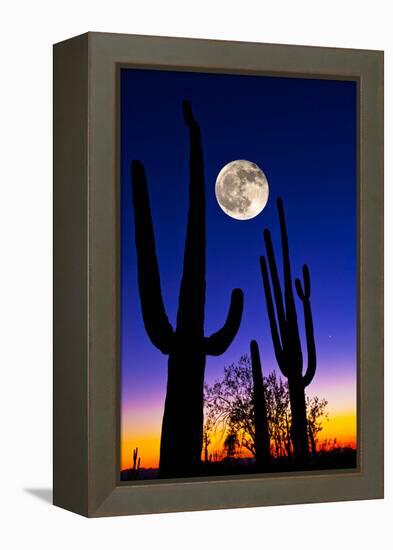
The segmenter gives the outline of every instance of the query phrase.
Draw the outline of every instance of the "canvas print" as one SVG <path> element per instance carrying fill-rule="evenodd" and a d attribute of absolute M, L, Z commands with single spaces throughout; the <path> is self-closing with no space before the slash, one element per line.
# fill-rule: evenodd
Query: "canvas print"
<path fill-rule="evenodd" d="M 356 229 L 357 177 L 357 85 L 355 81 L 273 76 L 120 68 L 119 83 L 120 175 L 120 312 L 120 478 L 122 482 L 208 476 L 272 474 L 279 472 L 334 470 L 357 466 L 357 233 Z"/>

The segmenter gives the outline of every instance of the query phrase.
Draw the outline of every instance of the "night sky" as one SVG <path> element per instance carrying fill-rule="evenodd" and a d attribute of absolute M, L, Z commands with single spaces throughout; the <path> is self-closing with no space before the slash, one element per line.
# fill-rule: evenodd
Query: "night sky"
<path fill-rule="evenodd" d="M 281 253 L 276 198 L 283 197 L 288 229 L 293 279 L 300 275 L 303 262 L 309 265 L 311 277 L 311 297 L 318 361 L 316 376 L 307 391 L 311 395 L 325 396 L 329 400 L 330 430 L 353 442 L 356 436 L 354 430 L 356 382 L 356 82 L 346 81 L 121 69 L 121 297 L 122 449 L 124 465 L 131 446 L 138 446 L 146 466 L 158 463 L 158 445 L 166 383 L 167 358 L 152 345 L 144 329 L 138 291 L 129 167 L 132 159 L 142 160 L 146 168 L 164 301 L 170 321 L 175 325 L 182 266 L 188 206 L 188 133 L 182 117 L 182 100 L 189 99 L 201 129 L 205 163 L 207 243 L 205 334 L 209 335 L 221 327 L 226 318 L 232 288 L 241 287 L 245 295 L 245 306 L 240 330 L 226 353 L 218 357 L 207 357 L 206 380 L 211 382 L 222 376 L 223 367 L 248 352 L 251 338 L 259 342 L 264 375 L 277 368 L 273 351 L 258 258 L 264 253 L 263 228 L 271 229 L 278 264 L 281 268 Z M 270 190 L 269 201 L 261 214 L 249 221 L 238 221 L 227 216 L 217 204 L 214 189 L 217 174 L 227 162 L 243 158 L 257 164 L 266 174 Z M 303 332 L 303 317 L 301 305 L 297 298 L 299 326 Z"/>

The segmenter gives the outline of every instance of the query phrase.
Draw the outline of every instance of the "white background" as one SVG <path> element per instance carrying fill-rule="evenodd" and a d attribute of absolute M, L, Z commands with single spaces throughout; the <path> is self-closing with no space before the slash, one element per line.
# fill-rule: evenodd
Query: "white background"
<path fill-rule="evenodd" d="M 286 0 L 189 1 L 185 0 L 93 1 L 74 0 L 46 2 L 36 0 L 2 3 L 0 19 L 0 95 L 0 260 L 0 351 L 1 355 L 0 394 L 0 544 L 4 549 L 23 548 L 136 548 L 140 549 L 291 548 L 344 549 L 348 548 L 391 547 L 392 539 L 392 377 L 389 369 L 392 358 L 392 250 L 390 246 L 392 231 L 391 151 L 392 109 L 392 17 L 389 11 L 389 1 L 336 0 L 322 1 Z M 88 520 L 49 505 L 51 481 L 51 283 L 52 210 L 51 169 L 51 44 L 88 30 L 345 47 L 384 49 L 386 68 L 386 305 L 386 497 L 384 501 L 326 504 Z"/>

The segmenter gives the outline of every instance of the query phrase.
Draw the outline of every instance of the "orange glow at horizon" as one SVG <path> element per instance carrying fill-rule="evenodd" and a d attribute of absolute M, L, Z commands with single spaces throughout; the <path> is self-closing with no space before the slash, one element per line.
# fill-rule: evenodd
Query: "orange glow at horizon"
<path fill-rule="evenodd" d="M 121 469 L 126 469 L 131 467 L 132 463 L 132 455 L 133 449 L 138 448 L 138 453 L 141 460 L 141 468 L 158 468 L 159 462 L 160 436 L 161 423 L 155 426 L 149 425 L 145 431 L 140 424 L 137 431 L 129 430 L 123 430 L 121 440 Z M 338 411 L 335 413 L 329 411 L 329 419 L 323 421 L 323 429 L 318 435 L 318 448 L 327 440 L 329 448 L 332 444 L 334 439 L 336 439 L 338 446 L 356 448 L 356 413 L 352 411 Z M 216 452 L 218 461 L 224 456 L 223 449 L 225 434 L 221 431 L 211 436 L 211 443 L 209 447 L 209 454 L 213 454 L 213 460 Z M 240 456 L 244 458 L 252 456 L 244 447 Z"/>
<path fill-rule="evenodd" d="M 347 446 L 355 448 L 357 439 L 357 423 L 356 414 L 352 412 L 341 412 L 334 415 L 329 413 L 329 418 L 322 423 L 323 429 L 318 435 L 318 444 L 321 445 L 326 440 L 333 441 L 335 438 L 340 446 Z"/>
<path fill-rule="evenodd" d="M 150 434 L 137 436 L 127 435 L 123 435 L 121 442 L 121 469 L 126 469 L 132 467 L 132 455 L 133 449 L 138 448 L 138 455 L 141 459 L 141 464 L 139 465 L 143 468 L 157 468 L 159 461 L 160 437 L 160 432 Z"/>

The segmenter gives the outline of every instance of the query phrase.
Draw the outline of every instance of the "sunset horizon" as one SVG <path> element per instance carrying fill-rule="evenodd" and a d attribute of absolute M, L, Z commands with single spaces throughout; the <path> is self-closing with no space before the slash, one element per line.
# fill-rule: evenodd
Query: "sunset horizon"
<path fill-rule="evenodd" d="M 141 468 L 159 468 L 160 437 L 165 395 L 161 399 L 156 403 L 156 407 L 147 407 L 137 411 L 131 406 L 128 411 L 124 408 L 122 412 L 121 449 L 121 470 L 128 469 L 132 464 L 132 452 L 137 447 L 141 461 Z M 327 408 L 328 420 L 324 420 L 318 443 L 318 447 L 326 440 L 332 442 L 336 438 L 338 447 L 349 447 L 357 450 L 357 423 L 356 394 L 353 398 L 353 407 L 333 409 L 329 405 L 329 398 Z M 223 451 L 224 434 L 217 434 L 217 441 L 212 443 L 211 452 Z M 327 392 L 309 392 L 310 397 L 316 395 L 326 398 Z M 244 457 L 252 457 L 251 453 L 243 449 Z M 142 419 L 148 415 L 150 422 L 144 424 Z"/>

